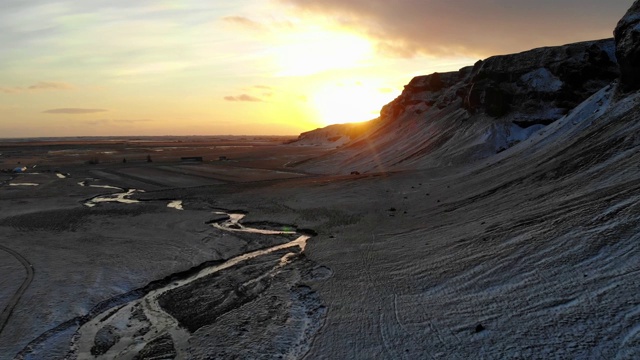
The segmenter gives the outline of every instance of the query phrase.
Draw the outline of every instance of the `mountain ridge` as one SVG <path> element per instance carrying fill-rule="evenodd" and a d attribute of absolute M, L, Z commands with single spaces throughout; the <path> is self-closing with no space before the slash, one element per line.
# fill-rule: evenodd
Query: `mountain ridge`
<path fill-rule="evenodd" d="M 328 173 L 373 172 L 409 168 L 428 168 L 469 163 L 483 159 L 510 148 L 563 117 L 598 91 L 616 81 L 620 76 L 615 38 L 611 38 L 550 47 L 539 48 L 514 54 L 493 56 L 457 71 L 413 77 L 397 98 L 382 107 L 380 117 L 366 123 L 334 125 L 301 134 L 294 144 L 335 147 L 333 152 L 297 165 L 309 172 Z"/>

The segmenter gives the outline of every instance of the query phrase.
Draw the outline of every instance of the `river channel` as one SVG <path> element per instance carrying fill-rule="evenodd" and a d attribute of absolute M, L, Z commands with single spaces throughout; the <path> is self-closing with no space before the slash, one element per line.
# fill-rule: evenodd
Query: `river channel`
<path fill-rule="evenodd" d="M 19 353 L 16 359 L 37 359 L 47 352 L 46 348 L 61 336 L 71 340 L 65 359 L 140 359 L 144 358 L 181 359 L 213 356 L 217 358 L 252 358 L 266 354 L 286 354 L 285 358 L 299 358 L 307 352 L 314 335 L 320 328 L 326 310 L 318 296 L 300 281 L 312 280 L 319 267 L 303 255 L 307 242 L 316 233 L 271 223 L 249 226 L 242 222 L 246 215 L 243 211 L 213 211 L 215 219 L 210 222 L 212 232 L 234 234 L 225 241 L 248 241 L 247 252 L 222 260 L 208 261 L 194 268 L 153 281 L 146 286 L 104 301 L 94 307 L 88 314 L 71 319 L 44 333 Z M 145 191 L 104 185 L 90 185 L 86 180 L 78 185 L 117 190 L 113 193 L 96 196 L 83 202 L 83 206 L 92 207 L 107 202 L 132 206 L 143 201 L 131 198 L 134 194 Z M 182 200 L 171 200 L 166 207 L 184 211 Z M 229 335 L 239 328 L 244 329 L 235 335 Z"/>

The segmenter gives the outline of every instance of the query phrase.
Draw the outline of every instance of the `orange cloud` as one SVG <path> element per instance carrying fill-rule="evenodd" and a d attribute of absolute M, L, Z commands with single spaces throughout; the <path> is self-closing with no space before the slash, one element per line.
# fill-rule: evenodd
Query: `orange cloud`
<path fill-rule="evenodd" d="M 35 84 L 28 87 L 27 89 L 32 90 L 67 90 L 75 88 L 70 84 L 62 82 L 39 82 Z"/>
<path fill-rule="evenodd" d="M 223 18 L 224 21 L 231 24 L 237 25 L 244 28 L 252 30 L 258 30 L 262 31 L 265 30 L 265 26 L 260 23 L 245 17 L 239 16 L 228 16 Z"/>
<path fill-rule="evenodd" d="M 148 119 L 97 119 L 93 120 L 89 120 L 85 121 L 86 124 L 93 125 L 104 125 L 121 124 L 125 124 L 144 123 L 151 122 L 154 120 Z"/>
<path fill-rule="evenodd" d="M 240 94 L 242 95 L 234 96 L 226 96 L 225 95 L 224 100 L 230 101 L 249 102 L 262 102 L 263 100 L 259 98 L 246 94 Z"/>
<path fill-rule="evenodd" d="M 84 114 L 90 114 L 95 113 L 106 112 L 109 110 L 103 109 L 98 109 L 76 108 L 57 108 L 55 109 L 51 109 L 43 111 L 43 113 L 52 114 L 69 114 L 73 115 Z"/>
<path fill-rule="evenodd" d="M 74 89 L 74 86 L 70 84 L 62 82 L 50 82 L 42 81 L 35 84 L 25 87 L 16 86 L 14 87 L 0 87 L 0 93 L 12 94 L 42 91 L 48 91 L 69 90 Z"/>
<path fill-rule="evenodd" d="M 11 94 L 19 93 L 24 92 L 24 89 L 19 87 L 0 87 L 0 93 Z"/>

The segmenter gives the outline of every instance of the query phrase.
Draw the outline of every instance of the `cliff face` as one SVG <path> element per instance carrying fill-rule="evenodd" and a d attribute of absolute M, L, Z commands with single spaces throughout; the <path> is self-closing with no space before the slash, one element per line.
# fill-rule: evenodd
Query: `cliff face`
<path fill-rule="evenodd" d="M 512 55 L 492 57 L 475 65 L 466 94 L 465 108 L 472 112 L 483 111 L 490 116 L 497 117 L 510 116 L 514 121 L 524 125 L 541 123 L 546 125 L 556 120 L 614 79 L 618 76 L 618 68 L 616 63 L 614 43 L 611 39 L 567 45 L 560 47 L 543 48 Z"/>
<path fill-rule="evenodd" d="M 408 107 L 422 104 L 428 107 L 434 106 L 441 108 L 454 104 L 458 100 L 462 100 L 462 107 L 471 114 L 483 113 L 496 118 L 506 117 L 525 126 L 541 123 L 546 125 L 556 120 L 604 86 L 608 84 L 618 76 L 618 68 L 615 56 L 615 45 L 612 39 L 573 44 L 557 47 L 541 48 L 517 54 L 492 57 L 456 72 L 416 77 L 405 87 L 405 91 L 395 100 L 383 108 L 381 116 L 398 116 Z"/>
<path fill-rule="evenodd" d="M 640 1 L 636 1 L 617 25 L 614 33 L 616 45 L 616 53 L 621 72 L 621 82 L 625 90 L 635 90 L 640 88 Z"/>
<path fill-rule="evenodd" d="M 318 159 L 313 159 L 302 165 L 307 170 L 320 172 L 383 171 L 406 167 L 421 168 L 464 163 L 484 158 L 506 149 L 526 139 L 535 132 L 559 119 L 599 90 L 611 83 L 619 76 L 614 38 L 552 47 L 542 48 L 511 55 L 495 56 L 455 72 L 439 73 L 416 77 L 409 82 L 400 96 L 382 108 L 380 117 L 361 129 L 359 133 L 345 133 L 339 150 Z M 300 140 L 339 138 L 335 131 L 351 129 L 331 127 L 302 134 Z"/>

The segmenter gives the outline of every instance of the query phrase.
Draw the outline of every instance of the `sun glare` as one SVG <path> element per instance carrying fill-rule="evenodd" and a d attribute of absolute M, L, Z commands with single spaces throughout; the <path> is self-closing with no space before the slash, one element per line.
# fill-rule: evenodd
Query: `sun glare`
<path fill-rule="evenodd" d="M 321 88 L 317 93 L 313 95 L 311 101 L 314 106 L 321 121 L 326 125 L 350 122 L 360 122 L 370 120 L 379 116 L 379 112 L 382 106 L 391 101 L 397 94 L 388 91 L 384 89 L 379 89 L 357 82 L 350 84 L 338 84 Z"/>
<path fill-rule="evenodd" d="M 353 35 L 332 31 L 318 29 L 292 35 L 288 38 L 286 43 L 276 47 L 273 52 L 280 70 L 276 76 L 302 76 L 316 74 L 327 70 L 346 69 L 353 68 L 373 55 L 373 47 L 367 39 Z"/>

